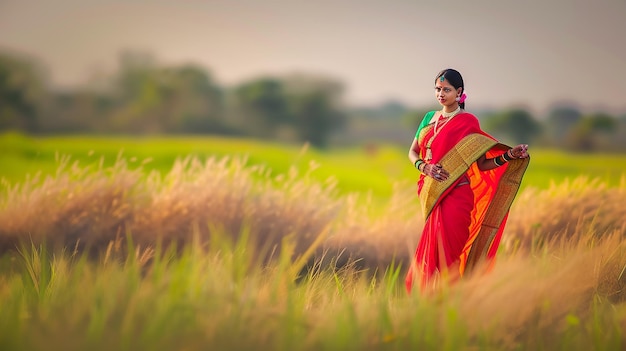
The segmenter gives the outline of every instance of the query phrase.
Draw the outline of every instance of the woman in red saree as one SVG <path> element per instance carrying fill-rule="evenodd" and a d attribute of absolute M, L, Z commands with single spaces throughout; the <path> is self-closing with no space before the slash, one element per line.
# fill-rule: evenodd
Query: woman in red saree
<path fill-rule="evenodd" d="M 409 159 L 421 173 L 417 185 L 417 190 L 425 220 L 425 225 L 405 281 L 407 290 L 411 292 L 413 285 L 418 284 L 421 290 L 434 289 L 441 280 L 454 281 L 483 261 L 491 261 L 495 256 L 506 221 L 509 209 L 516 194 L 529 161 L 526 144 L 521 144 L 512 148 L 500 143 L 481 129 L 477 117 L 463 110 L 465 97 L 463 79 L 458 71 L 451 69 L 440 71 L 435 80 L 436 97 L 442 107 L 442 111 L 432 111 L 426 114 L 419 127 L 409 152 Z"/>

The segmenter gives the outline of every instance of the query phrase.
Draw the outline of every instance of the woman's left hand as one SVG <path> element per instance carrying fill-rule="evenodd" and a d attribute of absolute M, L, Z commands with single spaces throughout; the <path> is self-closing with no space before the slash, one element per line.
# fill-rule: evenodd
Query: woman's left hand
<path fill-rule="evenodd" d="M 529 156 L 528 151 L 528 145 L 526 144 L 520 144 L 516 146 L 509 150 L 509 155 L 515 159 L 522 158 L 526 158 Z"/>

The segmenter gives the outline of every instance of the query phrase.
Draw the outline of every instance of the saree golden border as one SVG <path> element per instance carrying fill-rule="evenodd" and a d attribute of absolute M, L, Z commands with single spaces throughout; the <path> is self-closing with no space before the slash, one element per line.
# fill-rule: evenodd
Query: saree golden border
<path fill-rule="evenodd" d="M 509 161 L 506 171 L 500 180 L 497 191 L 488 208 L 483 221 L 481 225 L 480 230 L 471 246 L 465 267 L 471 269 L 487 258 L 487 254 L 491 248 L 493 241 L 499 230 L 502 230 L 501 225 L 506 216 L 519 189 L 523 175 L 530 161 L 530 157 Z"/>
<path fill-rule="evenodd" d="M 486 258 L 489 250 L 507 214 L 520 186 L 523 175 L 529 163 L 529 158 L 510 161 L 498 184 L 493 197 L 487 207 L 477 234 L 471 235 L 462 254 L 460 272 L 462 275 L 466 268 L 470 269 Z M 490 150 L 506 151 L 509 147 L 487 136 L 479 134 L 470 134 L 464 138 L 441 159 L 440 163 L 444 169 L 450 170 L 450 176 L 446 181 L 440 182 L 429 177 L 425 177 L 422 190 L 419 195 L 423 213 L 425 220 L 429 216 L 432 210 L 446 190 L 456 182 L 472 165 L 481 156 L 485 154 L 492 156 Z"/>

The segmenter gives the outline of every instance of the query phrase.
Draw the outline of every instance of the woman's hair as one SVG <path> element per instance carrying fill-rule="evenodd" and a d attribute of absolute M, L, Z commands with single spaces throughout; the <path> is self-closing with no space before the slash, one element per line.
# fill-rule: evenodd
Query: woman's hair
<path fill-rule="evenodd" d="M 442 76 L 446 80 L 456 89 L 461 88 L 461 95 L 464 91 L 464 84 L 463 79 L 460 73 L 456 70 L 449 68 L 443 70 L 439 72 L 435 80 L 435 84 Z M 465 107 L 465 102 L 458 103 L 463 110 Z"/>

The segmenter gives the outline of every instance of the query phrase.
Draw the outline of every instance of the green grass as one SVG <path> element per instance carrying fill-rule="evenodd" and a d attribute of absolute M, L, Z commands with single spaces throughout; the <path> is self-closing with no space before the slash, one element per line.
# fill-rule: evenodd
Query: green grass
<path fill-rule="evenodd" d="M 626 154 L 590 154 L 570 153 L 562 151 L 552 150 L 538 150 L 533 152 L 531 163 L 524 177 L 523 186 L 527 186 L 531 185 L 540 188 L 545 188 L 554 183 L 560 183 L 567 179 L 572 179 L 582 175 L 592 178 L 596 178 L 610 186 L 615 186 L 620 184 L 626 176 Z"/>
<path fill-rule="evenodd" d="M 383 147 L 374 155 L 369 155 L 359 148 L 324 151 L 315 150 L 302 145 L 284 145 L 251 140 L 210 137 L 159 137 L 143 138 L 121 137 L 86 137 L 80 136 L 46 137 L 35 138 L 12 134 L 0 135 L 0 165 L 0 176 L 13 183 L 23 180 L 27 174 L 33 175 L 39 172 L 43 175 L 53 174 L 57 167 L 56 156 L 67 156 L 83 165 L 96 162 L 103 158 L 105 166 L 112 165 L 120 155 L 138 166 L 144 163 L 144 168 L 164 173 L 170 170 L 175 160 L 189 156 L 197 156 L 201 158 L 216 157 L 246 157 L 248 164 L 263 165 L 273 174 L 286 174 L 293 166 L 300 172 L 305 172 L 315 169 L 311 174 L 314 179 L 325 181 L 330 178 L 336 179 L 342 192 L 371 192 L 378 196 L 385 196 L 390 193 L 394 183 L 410 179 L 414 174 L 410 165 L 399 151 L 390 147 Z"/>
<path fill-rule="evenodd" d="M 2 134 L 0 138 L 0 177 L 12 183 L 23 181 L 27 174 L 53 174 L 57 167 L 56 156 L 68 156 L 82 165 L 99 162 L 102 157 L 105 165 L 113 165 L 120 155 L 138 167 L 143 164 L 144 168 L 164 173 L 170 170 L 175 159 L 190 156 L 205 158 L 215 156 L 246 157 L 249 164 L 262 165 L 275 174 L 286 174 L 292 166 L 300 172 L 305 172 L 316 168 L 311 174 L 314 180 L 325 181 L 330 178 L 336 179 L 339 191 L 343 193 L 354 192 L 364 193 L 371 192 L 375 197 L 384 198 L 390 195 L 395 184 L 408 185 L 412 191 L 417 174 L 407 160 L 405 148 L 387 145 L 379 145 L 374 152 L 358 147 L 320 151 L 300 145 L 286 145 L 254 140 L 213 137 L 120 137 L 74 136 L 32 137 L 16 134 Z M 609 185 L 617 185 L 626 173 L 626 155 L 577 154 L 554 150 L 534 149 L 530 148 L 532 160 L 521 187 L 531 186 L 543 189 L 555 183 L 585 175 L 591 178 L 598 178 Z"/>

